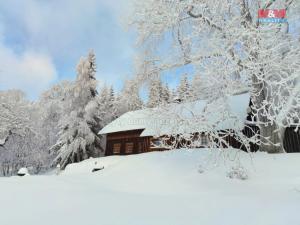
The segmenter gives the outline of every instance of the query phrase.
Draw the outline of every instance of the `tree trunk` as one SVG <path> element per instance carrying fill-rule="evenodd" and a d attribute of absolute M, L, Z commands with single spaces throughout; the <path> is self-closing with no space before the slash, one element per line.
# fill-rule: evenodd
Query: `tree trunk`
<path fill-rule="evenodd" d="M 255 112 L 257 121 L 259 125 L 260 131 L 260 136 L 261 142 L 260 147 L 260 151 L 264 151 L 270 153 L 280 153 L 284 152 L 283 145 L 282 136 L 280 130 L 275 122 L 271 123 L 270 121 L 264 113 L 264 110 L 269 111 L 268 106 L 264 105 L 264 101 L 266 101 L 266 91 L 267 93 L 266 86 L 267 86 L 264 82 L 257 79 L 256 75 L 253 75 L 252 78 L 253 90 L 254 92 L 252 96 L 252 100 L 254 112 Z M 261 73 L 263 70 L 261 68 Z"/>
<path fill-rule="evenodd" d="M 283 153 L 284 151 L 281 138 L 280 131 L 275 123 L 272 124 L 265 125 L 261 125 L 260 127 L 261 143 L 260 147 L 260 151 L 264 151 L 270 153 Z"/>

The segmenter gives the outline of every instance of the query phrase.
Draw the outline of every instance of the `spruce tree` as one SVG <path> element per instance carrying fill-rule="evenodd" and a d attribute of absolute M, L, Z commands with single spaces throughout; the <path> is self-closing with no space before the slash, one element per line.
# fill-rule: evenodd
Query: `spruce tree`
<path fill-rule="evenodd" d="M 52 165 L 60 164 L 60 168 L 63 169 L 70 163 L 79 162 L 88 158 L 100 156 L 102 151 L 100 139 L 97 135 L 101 127 L 100 123 L 100 119 L 97 114 L 99 110 L 99 105 L 96 99 L 97 92 L 96 90 L 97 82 L 95 77 L 96 71 L 95 54 L 91 51 L 86 59 L 82 58 L 79 63 L 77 69 L 77 78 L 69 96 L 69 106 L 66 111 L 66 115 L 61 122 L 62 131 L 59 134 L 59 139 L 55 145 L 50 149 L 58 154 Z"/>
<path fill-rule="evenodd" d="M 170 98 L 171 96 L 169 88 L 167 84 L 164 86 L 162 86 L 162 97 L 161 95 L 162 102 L 163 104 L 167 104 L 171 102 Z"/>
<path fill-rule="evenodd" d="M 213 87 L 210 87 L 206 79 L 198 73 L 194 75 L 191 86 L 191 90 L 192 100 L 207 99 L 209 95 L 209 92 L 211 92 L 211 88 Z"/>
<path fill-rule="evenodd" d="M 187 76 L 188 75 L 183 75 L 180 81 L 179 88 L 178 86 L 177 92 L 179 99 L 183 102 L 185 102 L 191 100 L 191 96 L 192 96 L 189 83 Z"/>
<path fill-rule="evenodd" d="M 129 111 L 139 110 L 143 107 L 143 103 L 140 97 L 139 92 L 139 87 L 138 83 L 134 80 L 126 80 L 124 84 L 124 86 L 121 92 L 116 99 L 117 111 L 117 116 L 119 116 Z"/>
<path fill-rule="evenodd" d="M 98 97 L 97 96 L 97 101 L 100 108 L 99 109 L 98 113 L 99 113 L 98 117 L 101 118 L 101 127 L 103 127 L 109 123 L 116 118 L 116 106 L 115 102 L 114 93 L 113 87 L 107 88 L 107 86 L 104 86 L 100 91 L 100 93 Z"/>
<path fill-rule="evenodd" d="M 112 120 L 115 119 L 116 114 L 115 103 L 115 96 L 113 86 L 111 86 L 109 90 L 109 100 L 108 98 L 109 107 L 108 105 L 109 110 L 108 110 L 111 116 Z"/>
<path fill-rule="evenodd" d="M 160 79 L 153 79 L 150 83 L 149 89 L 149 93 L 147 106 L 150 108 L 153 108 L 158 106 L 162 104 L 163 102 L 164 89 Z"/>

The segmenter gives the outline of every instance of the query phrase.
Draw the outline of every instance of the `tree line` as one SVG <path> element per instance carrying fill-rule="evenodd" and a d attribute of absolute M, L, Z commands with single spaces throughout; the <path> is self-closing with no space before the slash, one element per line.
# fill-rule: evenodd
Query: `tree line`
<path fill-rule="evenodd" d="M 145 107 L 151 108 L 177 101 L 190 101 L 205 98 L 205 90 L 201 81 L 200 75 L 195 75 L 190 83 L 185 73 L 181 79 L 178 86 L 172 90 L 158 78 L 150 80 L 147 87 L 148 95 L 147 99 L 141 97 L 141 85 L 136 78 L 125 80 L 123 87 L 117 95 L 112 86 L 103 85 L 99 89 L 96 77 L 96 56 L 91 50 L 86 58 L 81 58 L 77 67 L 77 76 L 75 81 L 62 81 L 54 85 L 50 89 L 43 92 L 37 101 L 29 101 L 21 90 L 0 91 L 0 175 L 7 176 L 15 174 L 20 167 L 28 167 L 34 173 L 46 172 L 49 168 L 59 165 L 63 169 L 70 163 L 78 162 L 91 157 L 97 157 L 104 154 L 103 141 L 97 134 L 103 127 L 126 112 L 141 109 Z"/>

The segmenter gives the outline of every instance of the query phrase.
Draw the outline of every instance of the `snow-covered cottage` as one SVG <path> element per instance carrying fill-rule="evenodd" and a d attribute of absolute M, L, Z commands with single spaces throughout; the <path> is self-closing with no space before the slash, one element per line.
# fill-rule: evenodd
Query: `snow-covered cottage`
<path fill-rule="evenodd" d="M 220 99 L 212 103 L 202 100 L 189 103 L 174 103 L 163 107 L 151 109 L 146 109 L 128 112 L 104 127 L 99 133 L 106 136 L 106 150 L 105 155 L 124 155 L 148 152 L 160 150 L 164 150 L 160 145 L 161 140 L 167 137 L 173 137 L 179 134 L 193 134 L 198 133 L 201 137 L 197 147 L 206 146 L 208 141 L 207 132 L 213 131 L 217 132 L 227 130 L 240 131 L 245 135 L 250 137 L 259 132 L 259 128 L 249 122 L 250 113 L 250 95 L 247 93 L 238 95 L 230 96 L 225 99 Z M 293 128 L 286 129 L 286 138 L 284 139 L 285 151 L 292 152 L 300 151 L 300 133 L 295 132 Z M 227 135 L 225 139 L 230 146 L 243 149 L 242 144 L 233 136 Z M 259 147 L 255 144 L 250 143 L 251 151 L 257 151 Z M 179 142 L 177 147 L 181 147 Z"/>
<path fill-rule="evenodd" d="M 227 111 L 231 116 L 225 115 L 223 108 L 217 108 L 225 104 L 218 104 L 218 102 L 213 105 L 209 105 L 206 101 L 202 100 L 190 103 L 176 103 L 163 107 L 159 108 L 138 110 L 126 113 L 103 128 L 98 134 L 106 135 L 106 155 L 133 154 L 159 150 L 163 150 L 159 145 L 161 137 L 185 133 L 194 133 L 200 130 L 205 131 L 213 129 L 218 130 L 237 129 L 244 130 L 244 123 L 246 119 L 249 102 L 249 94 L 245 94 L 228 97 Z M 207 141 L 207 137 L 203 135 L 199 144 L 205 145 Z M 202 118 L 204 120 L 195 122 L 194 121 L 196 115 L 198 120 Z M 238 144 L 232 138 L 232 145 Z M 206 116 L 201 117 L 202 114 Z"/>

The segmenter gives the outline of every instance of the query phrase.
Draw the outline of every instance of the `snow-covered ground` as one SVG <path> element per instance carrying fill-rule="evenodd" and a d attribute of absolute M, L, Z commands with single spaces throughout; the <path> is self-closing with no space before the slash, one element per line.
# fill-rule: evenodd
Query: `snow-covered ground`
<path fill-rule="evenodd" d="M 252 159 L 245 153 L 239 154 L 241 164 L 246 168 L 249 179 L 245 180 L 231 179 L 226 176 L 232 166 L 236 166 L 235 151 L 228 152 L 228 158 L 224 161 L 218 151 L 198 150 L 176 150 L 178 151 L 158 152 L 128 156 L 117 156 L 95 159 L 90 159 L 81 163 L 70 165 L 61 175 L 28 176 L 22 177 L 0 178 L 0 225 L 7 225 L 273 225 L 300 224 L 300 154 L 286 154 L 270 155 L 263 153 L 256 153 L 252 155 Z M 105 166 L 104 170 L 91 173 L 96 161 L 96 167 Z"/>

